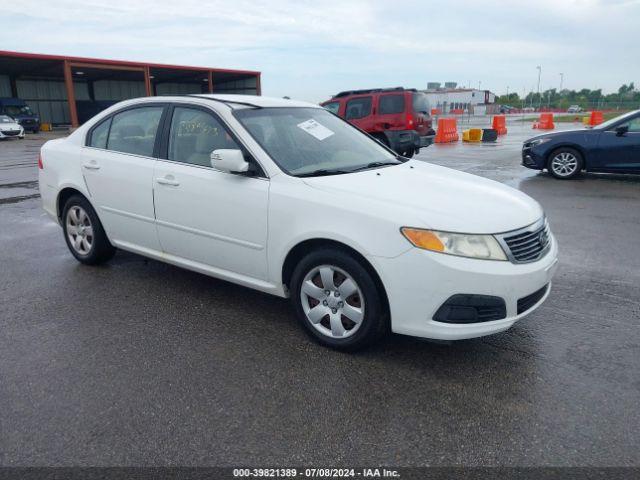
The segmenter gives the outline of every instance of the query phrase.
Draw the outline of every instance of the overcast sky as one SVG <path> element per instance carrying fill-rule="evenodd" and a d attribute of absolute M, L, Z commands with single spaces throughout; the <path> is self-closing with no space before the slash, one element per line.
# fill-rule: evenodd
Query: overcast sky
<path fill-rule="evenodd" d="M 640 86 L 640 0 L 480 0 L 419 1 L 259 0 L 210 1 L 206 0 L 131 0 L 41 1 L 24 0 L 3 2 L 0 18 L 0 49 L 212 67 L 252 69 L 262 71 L 263 94 L 321 101 L 343 89 L 399 86 L 425 88 L 428 81 L 454 81 L 499 93 L 537 89 L 537 64 L 542 66 L 541 89 L 559 87 L 562 71 L 566 88 L 603 88 L 607 93 L 632 80 Z"/>

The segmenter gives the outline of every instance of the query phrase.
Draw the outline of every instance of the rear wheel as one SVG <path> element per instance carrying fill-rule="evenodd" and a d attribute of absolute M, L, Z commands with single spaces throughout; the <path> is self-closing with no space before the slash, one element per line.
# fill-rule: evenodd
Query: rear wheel
<path fill-rule="evenodd" d="M 577 150 L 567 147 L 563 147 L 553 151 L 550 155 L 547 164 L 548 172 L 554 177 L 558 179 L 568 179 L 575 178 L 581 171 L 583 167 L 583 159 L 581 154 Z"/>
<path fill-rule="evenodd" d="M 69 249 L 76 259 L 82 263 L 92 265 L 102 263 L 112 258 L 116 250 L 110 243 L 105 233 L 101 223 L 90 203 L 83 197 L 79 195 L 73 195 L 67 201 L 64 207 L 62 216 L 64 236 Z"/>
<path fill-rule="evenodd" d="M 316 340 L 326 346 L 337 349 L 352 351 L 362 348 L 378 340 L 387 330 L 387 317 L 380 294 L 373 278 L 363 265 L 346 252 L 335 249 L 323 249 L 311 253 L 301 260 L 293 272 L 291 284 L 291 299 L 299 321 L 307 332 Z"/>

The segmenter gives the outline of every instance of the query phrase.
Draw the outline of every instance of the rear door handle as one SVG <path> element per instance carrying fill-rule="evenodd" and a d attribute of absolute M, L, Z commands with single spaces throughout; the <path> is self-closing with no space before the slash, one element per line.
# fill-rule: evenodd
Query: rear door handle
<path fill-rule="evenodd" d="M 85 169 L 94 170 L 99 170 L 100 168 L 100 166 L 94 161 L 93 161 L 89 163 L 84 163 L 83 166 Z"/>
<path fill-rule="evenodd" d="M 156 178 L 157 183 L 164 185 L 175 186 L 179 186 L 180 184 L 179 182 L 175 180 L 173 176 L 169 176 L 169 177 Z"/>

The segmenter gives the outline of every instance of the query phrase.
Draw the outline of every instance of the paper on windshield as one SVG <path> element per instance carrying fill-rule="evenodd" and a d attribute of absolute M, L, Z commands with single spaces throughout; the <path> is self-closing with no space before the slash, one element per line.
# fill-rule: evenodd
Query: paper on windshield
<path fill-rule="evenodd" d="M 298 127 L 319 140 L 323 140 L 331 136 L 335 133 L 326 127 L 322 125 L 315 120 L 311 119 L 297 125 Z"/>

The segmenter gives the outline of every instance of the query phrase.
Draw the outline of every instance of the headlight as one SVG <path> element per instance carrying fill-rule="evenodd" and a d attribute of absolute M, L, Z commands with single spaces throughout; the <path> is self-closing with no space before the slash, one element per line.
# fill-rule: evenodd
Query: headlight
<path fill-rule="evenodd" d="M 401 230 L 402 234 L 416 247 L 427 250 L 446 254 L 479 259 L 507 261 L 507 257 L 496 239 L 491 235 L 480 235 L 443 232 L 431 230 L 403 227 Z"/>
<path fill-rule="evenodd" d="M 529 142 L 527 142 L 527 146 L 530 147 L 534 147 L 539 145 L 550 141 L 552 139 L 550 138 L 541 138 L 539 139 L 533 140 Z"/>

